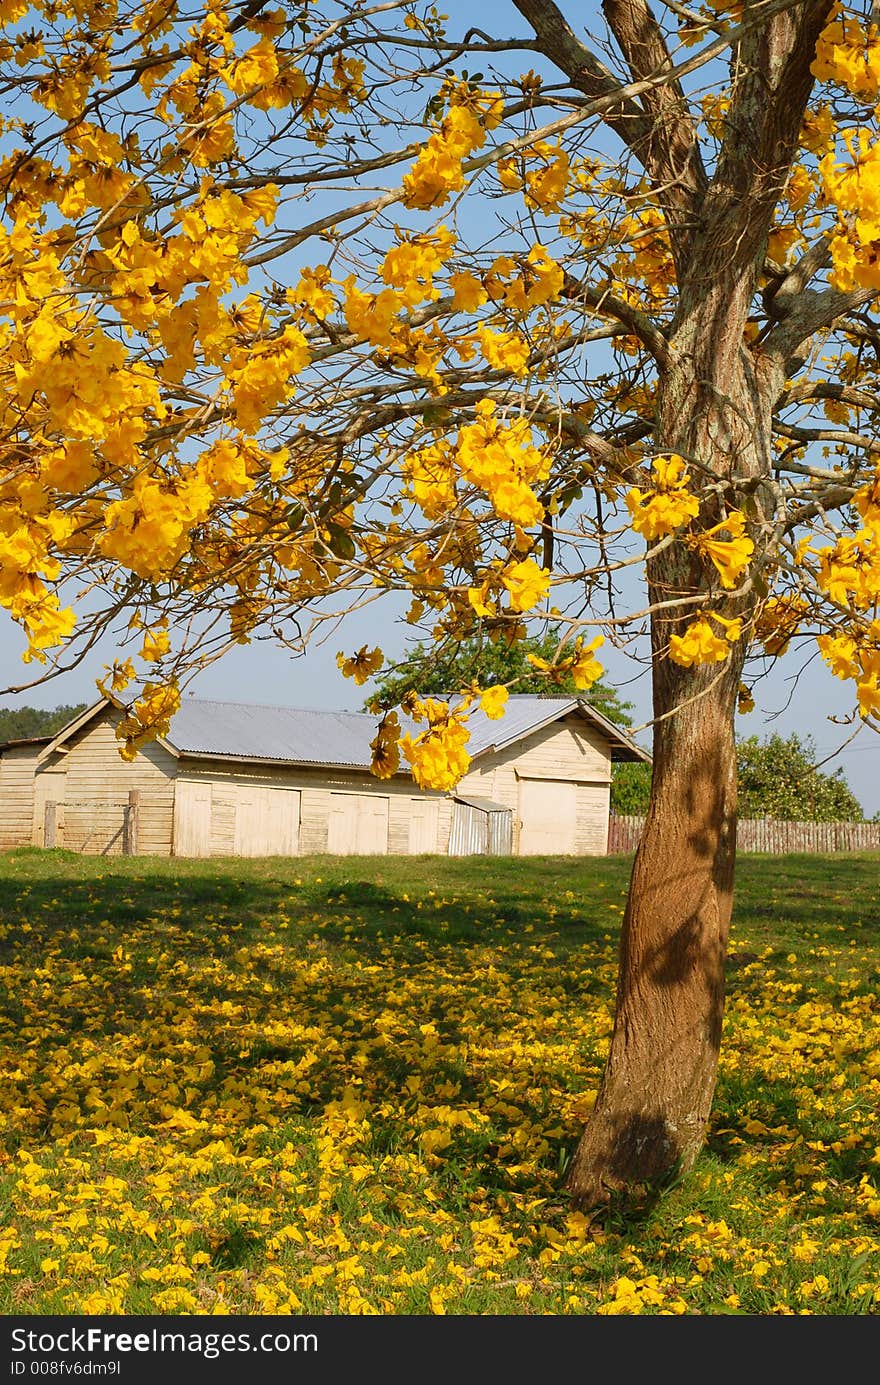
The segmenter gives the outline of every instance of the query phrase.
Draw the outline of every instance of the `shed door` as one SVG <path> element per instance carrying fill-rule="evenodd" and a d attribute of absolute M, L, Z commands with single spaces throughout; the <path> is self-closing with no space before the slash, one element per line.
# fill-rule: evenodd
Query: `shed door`
<path fill-rule="evenodd" d="M 251 857 L 275 855 L 290 856 L 299 853 L 300 791 L 260 785 L 237 785 L 236 789 L 234 849 L 236 855 Z"/>
<path fill-rule="evenodd" d="M 380 795 L 331 792 L 328 828 L 328 853 L 341 855 L 358 854 L 387 854 L 388 846 L 389 799 Z"/>
<path fill-rule="evenodd" d="M 575 854 L 576 831 L 577 788 L 575 784 L 551 780 L 523 779 L 519 781 L 519 800 L 520 832 L 519 855 L 544 855 Z"/>
<path fill-rule="evenodd" d="M 438 849 L 439 823 L 439 799 L 412 798 L 409 807 L 409 828 L 408 849 L 410 854 L 436 853 Z"/>
<path fill-rule="evenodd" d="M 211 853 L 212 787 L 210 783 L 177 779 L 175 785 L 173 835 L 174 855 L 186 857 L 208 857 Z"/>

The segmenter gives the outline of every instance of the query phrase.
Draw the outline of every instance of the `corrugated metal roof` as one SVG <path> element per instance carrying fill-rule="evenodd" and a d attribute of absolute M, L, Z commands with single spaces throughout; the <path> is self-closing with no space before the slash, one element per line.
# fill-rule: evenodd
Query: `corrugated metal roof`
<path fill-rule="evenodd" d="M 371 762 L 370 742 L 376 734 L 377 718 L 365 713 L 339 712 L 184 698 L 164 739 L 182 754 L 273 760 L 305 764 L 317 764 L 368 769 Z"/>
<path fill-rule="evenodd" d="M 379 718 L 369 713 L 330 711 L 212 700 L 185 697 L 164 740 L 182 754 L 368 769 L 371 762 L 370 742 L 374 739 Z M 615 758 L 649 758 L 628 736 L 574 697 L 553 698 L 524 694 L 510 696 L 503 719 L 491 720 L 476 705 L 468 715 L 469 751 L 472 758 L 507 745 L 579 708 L 612 740 Z M 426 728 L 401 716 L 401 727 L 415 735 Z"/>
<path fill-rule="evenodd" d="M 508 812 L 512 811 L 508 805 L 497 803 L 485 798 L 455 793 L 454 797 L 455 801 L 487 813 L 502 812 Z"/>

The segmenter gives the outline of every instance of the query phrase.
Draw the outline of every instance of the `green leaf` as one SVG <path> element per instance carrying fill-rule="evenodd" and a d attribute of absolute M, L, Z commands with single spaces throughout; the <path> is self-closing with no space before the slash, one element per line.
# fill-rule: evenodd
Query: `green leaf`
<path fill-rule="evenodd" d="M 348 531 L 335 523 L 329 522 L 326 526 L 329 536 L 328 546 L 332 555 L 345 560 L 350 560 L 354 558 L 356 551 L 355 545 Z"/>

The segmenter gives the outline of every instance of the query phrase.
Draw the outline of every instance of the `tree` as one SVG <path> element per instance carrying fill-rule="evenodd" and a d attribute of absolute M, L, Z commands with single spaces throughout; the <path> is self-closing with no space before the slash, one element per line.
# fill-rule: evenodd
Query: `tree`
<path fill-rule="evenodd" d="M 802 738 L 793 733 L 785 739 L 775 733 L 762 744 L 755 735 L 740 742 L 737 751 L 740 809 L 743 816 L 750 818 L 768 817 L 798 821 L 862 821 L 864 816 L 861 806 L 849 788 L 840 769 L 828 775 L 817 768 L 815 745 L 811 737 Z"/>
<path fill-rule="evenodd" d="M 417 644 L 402 662 L 386 670 L 366 704 L 367 709 L 398 706 L 408 694 L 423 697 L 444 697 L 475 682 L 482 688 L 511 684 L 516 692 L 542 695 L 563 694 L 580 695 L 570 670 L 563 671 L 557 680 L 549 681 L 545 669 L 530 662 L 530 657 L 545 665 L 552 664 L 563 637 L 559 627 L 551 627 L 543 635 L 532 635 L 511 643 L 501 640 L 491 641 L 474 634 L 441 650 L 432 644 Z M 588 702 L 608 719 L 620 726 L 630 726 L 632 703 L 621 700 L 616 691 L 600 679 L 590 685 Z"/>
<path fill-rule="evenodd" d="M 385 672 L 365 706 L 370 709 L 399 706 L 407 696 L 442 697 L 475 681 L 483 687 L 513 684 L 517 692 L 544 695 L 555 693 L 579 695 L 571 671 L 565 671 L 550 683 L 544 670 L 529 662 L 530 655 L 545 665 L 553 663 L 563 635 L 558 627 L 550 627 L 543 635 L 527 637 L 512 644 L 502 640 L 486 641 L 475 634 L 443 651 L 432 645 L 417 644 L 402 663 Z M 611 810 L 620 814 L 642 813 L 649 797 L 651 772 L 649 764 L 623 762 L 613 765 L 610 795 Z M 589 687 L 588 703 L 609 720 L 622 727 L 632 726 L 632 703 L 621 700 L 617 692 L 600 679 Z"/>
<path fill-rule="evenodd" d="M 871 139 L 880 79 L 879 29 L 860 11 L 823 0 L 753 0 L 734 8 L 607 0 L 579 34 L 552 0 L 516 0 L 504 33 L 473 28 L 463 6 L 448 20 L 411 0 L 195 6 L 82 0 L 70 17 L 51 0 L 6 0 L 0 74 L 6 94 L 1 365 L 4 481 L 0 496 L 0 596 L 49 675 L 77 660 L 107 628 L 133 649 L 101 682 L 129 706 L 119 728 L 123 754 L 167 724 L 185 682 L 232 643 L 273 637 L 297 652 L 351 607 L 403 590 L 415 639 L 464 639 L 478 627 L 516 640 L 538 610 L 566 632 L 547 680 L 568 672 L 584 693 L 602 674 L 596 652 L 604 636 L 640 655 L 647 629 L 653 685 L 654 763 L 651 798 L 623 922 L 615 1026 L 598 1099 L 568 1174 L 572 1198 L 586 1206 L 690 1168 L 702 1144 L 717 1074 L 735 854 L 736 788 L 735 705 L 769 661 L 809 645 L 852 690 L 852 714 L 876 726 L 880 715 L 880 476 L 877 465 L 880 149 Z M 467 769 L 467 706 L 413 703 L 425 732 L 401 739 L 390 712 L 376 726 L 375 772 L 389 774 L 403 751 L 418 782 L 448 788 Z M 340 661 L 358 682 L 381 668 L 381 651 L 364 647 Z"/>
<path fill-rule="evenodd" d="M 85 703 L 75 705 L 62 705 L 50 710 L 26 706 L 15 708 L 0 708 L 0 744 L 7 741 L 53 734 L 87 708 Z"/>

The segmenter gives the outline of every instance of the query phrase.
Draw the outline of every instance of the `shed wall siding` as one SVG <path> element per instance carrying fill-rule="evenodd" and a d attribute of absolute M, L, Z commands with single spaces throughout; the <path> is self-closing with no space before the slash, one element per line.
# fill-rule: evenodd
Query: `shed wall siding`
<path fill-rule="evenodd" d="M 122 760 L 114 730 L 120 714 L 109 710 L 81 729 L 64 753 L 56 753 L 36 774 L 35 833 L 43 832 L 38 799 L 55 796 L 65 804 L 62 844 L 67 848 L 87 854 L 121 854 L 123 814 L 130 789 L 140 790 L 138 854 L 169 855 L 171 851 L 174 757 L 156 742 L 144 746 L 132 763 Z"/>
<path fill-rule="evenodd" d="M 559 824 L 564 849 L 579 855 L 605 855 L 607 850 L 608 810 L 611 774 L 611 745 L 603 734 L 575 713 L 532 734 L 506 749 L 482 756 L 457 786 L 458 792 L 487 798 L 514 809 L 513 851 L 520 854 L 521 814 L 521 782 L 531 780 L 544 780 L 577 785 L 574 833 L 568 824 Z M 503 722 L 499 722 L 499 736 L 503 731 Z M 552 796 L 547 796 L 548 806 L 552 806 Z"/>
<path fill-rule="evenodd" d="M 259 852 L 259 842 L 243 839 L 240 804 L 255 798 L 282 806 L 286 825 L 269 845 L 297 849 L 302 854 L 327 853 L 333 794 L 376 795 L 387 803 L 387 849 L 390 854 L 448 853 L 453 810 L 452 795 L 421 793 L 408 775 L 381 782 L 365 772 L 205 759 L 196 755 L 176 758 L 156 742 L 144 746 L 132 763 L 121 760 L 114 731 L 120 714 L 108 708 L 33 773 L 40 747 L 6 751 L 0 759 L 0 781 L 4 806 L 0 827 L 0 846 L 43 841 L 44 804 L 50 800 L 62 804 L 56 826 L 56 844 L 92 854 L 121 853 L 123 814 L 131 788 L 140 791 L 138 853 L 168 855 L 174 851 L 175 783 L 210 785 L 210 807 L 202 822 L 203 844 L 187 850 L 216 857 Z M 547 841 L 558 839 L 577 854 L 606 854 L 611 767 L 610 746 L 604 735 L 574 713 L 505 749 L 479 757 L 456 790 L 503 804 L 513 810 L 513 851 L 519 852 L 523 784 L 544 782 L 571 785 L 575 794 L 532 793 L 532 803 L 544 802 L 548 814 L 568 800 L 575 802 L 575 823 L 547 823 Z"/>
<path fill-rule="evenodd" d="M 301 854 L 322 854 L 328 851 L 328 836 L 333 794 L 375 795 L 388 801 L 388 854 L 409 854 L 414 803 L 424 798 L 408 778 L 380 781 L 366 773 L 244 763 L 233 766 L 194 757 L 185 757 L 180 760 L 179 775 L 189 781 L 206 781 L 212 784 L 212 821 L 210 851 L 211 856 L 230 856 L 236 854 L 235 825 L 239 786 L 247 784 L 260 785 L 300 792 L 299 850 Z M 438 795 L 429 799 L 439 804 L 436 820 L 436 840 L 429 850 L 446 852 L 451 812 L 448 800 Z"/>
<path fill-rule="evenodd" d="M 30 747 L 11 747 L 4 750 L 0 759 L 0 850 L 33 844 L 34 794 L 34 775 L 38 753 L 45 747 L 38 745 Z"/>

